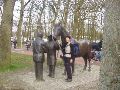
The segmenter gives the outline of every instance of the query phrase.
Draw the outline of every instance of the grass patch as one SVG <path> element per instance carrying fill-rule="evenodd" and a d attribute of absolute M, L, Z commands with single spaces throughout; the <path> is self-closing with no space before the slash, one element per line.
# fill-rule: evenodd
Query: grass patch
<path fill-rule="evenodd" d="M 0 74 L 2 71 L 2 73 L 6 72 L 10 72 L 20 70 L 26 68 L 31 68 L 32 67 L 34 63 L 33 62 L 32 56 L 28 55 L 21 54 L 17 53 L 12 53 L 11 58 L 11 64 L 8 66 L 0 67 Z M 57 66 L 62 66 L 60 67 L 64 66 L 63 61 L 60 59 L 58 59 L 56 65 Z M 47 60 L 45 60 L 44 65 L 47 65 Z"/>
<path fill-rule="evenodd" d="M 11 58 L 11 64 L 9 66 L 5 66 L 0 68 L 0 72 L 7 72 L 14 71 L 25 68 L 30 67 L 31 67 L 33 63 L 32 58 L 32 56 L 15 53 L 12 53 Z"/>

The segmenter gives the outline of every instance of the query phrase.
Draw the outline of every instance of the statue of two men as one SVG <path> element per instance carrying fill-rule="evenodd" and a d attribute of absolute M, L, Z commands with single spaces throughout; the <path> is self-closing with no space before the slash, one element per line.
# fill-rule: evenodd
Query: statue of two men
<path fill-rule="evenodd" d="M 48 42 L 47 40 L 46 44 L 42 38 L 43 38 L 43 33 L 41 32 L 37 34 L 37 38 L 33 41 L 33 60 L 35 64 L 35 76 L 37 81 L 44 81 L 43 76 L 43 64 L 45 60 L 45 56 L 44 53 L 47 53 L 47 63 L 49 67 L 49 75 L 47 75 L 51 77 L 54 78 L 55 72 L 56 58 L 56 50 L 60 49 L 59 48 L 59 45 L 57 44 L 55 40 L 52 36 L 53 35 L 48 36 Z"/>

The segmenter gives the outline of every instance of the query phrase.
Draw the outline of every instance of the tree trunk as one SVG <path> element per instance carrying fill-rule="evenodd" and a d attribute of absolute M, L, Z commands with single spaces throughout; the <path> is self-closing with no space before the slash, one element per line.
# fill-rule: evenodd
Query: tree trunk
<path fill-rule="evenodd" d="M 6 66 L 4 65 L 9 65 L 11 60 L 11 34 L 13 22 L 13 11 L 15 3 L 15 0 L 10 1 L 12 0 L 4 0 L 3 12 L 1 25 L 0 32 L 0 42 L 1 40 L 0 45 L 0 65 Z"/>
<path fill-rule="evenodd" d="M 31 16 L 33 8 L 33 2 L 30 8 L 29 17 L 28 27 L 27 36 L 27 41 L 31 39 L 31 29 L 32 21 L 31 17 L 33 16 Z"/>
<path fill-rule="evenodd" d="M 27 25 L 25 23 L 24 28 L 26 30 L 22 31 L 23 38 L 22 40 L 24 43 L 26 35 L 27 31 Z"/>
<path fill-rule="evenodd" d="M 27 0 L 29 1 L 25 3 L 27 4 L 24 5 L 24 0 L 21 0 L 21 4 L 20 17 L 18 25 L 17 34 L 17 46 L 18 48 L 22 48 L 22 41 L 21 37 L 22 31 L 22 26 L 24 13 L 24 9 L 31 0 Z"/>
<path fill-rule="evenodd" d="M 24 0 L 21 0 L 21 4 L 20 17 L 18 25 L 17 36 L 17 46 L 18 48 L 22 47 L 21 44 L 22 44 L 21 41 L 21 33 L 22 29 L 21 31 L 23 19 L 24 13 Z"/>
<path fill-rule="evenodd" d="M 103 32 L 103 37 L 104 41 L 103 46 L 104 55 L 103 60 L 101 65 L 100 76 L 100 85 L 99 90 L 120 90 L 120 38 L 119 40 L 120 36 L 120 0 L 106 0 L 105 3 L 106 9 L 104 22 L 105 26 L 104 28 L 105 28 Z"/>
<path fill-rule="evenodd" d="M 69 11 L 69 5 L 71 1 L 72 0 L 68 0 L 64 3 L 66 3 L 66 6 L 64 8 L 64 28 L 66 28 L 67 24 L 68 15 Z"/>

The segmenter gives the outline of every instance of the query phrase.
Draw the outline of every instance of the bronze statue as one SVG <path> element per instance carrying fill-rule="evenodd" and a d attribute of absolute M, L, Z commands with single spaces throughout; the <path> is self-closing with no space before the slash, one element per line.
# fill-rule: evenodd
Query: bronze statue
<path fill-rule="evenodd" d="M 51 34 L 49 37 L 48 35 L 48 42 L 46 43 L 47 53 L 47 64 L 49 67 L 49 72 L 48 76 L 52 77 L 53 79 L 55 75 L 55 73 L 56 59 L 56 50 L 60 49 L 59 48 L 59 46 L 55 40 L 54 37 L 53 38 Z"/>
<path fill-rule="evenodd" d="M 44 57 L 45 49 L 45 43 L 42 39 L 43 37 L 43 33 L 41 32 L 39 33 L 37 33 L 37 37 L 35 41 L 33 41 L 33 60 L 35 64 L 35 72 L 36 80 L 39 81 L 44 81 L 43 76 L 43 64 L 45 60 L 45 55 Z"/>

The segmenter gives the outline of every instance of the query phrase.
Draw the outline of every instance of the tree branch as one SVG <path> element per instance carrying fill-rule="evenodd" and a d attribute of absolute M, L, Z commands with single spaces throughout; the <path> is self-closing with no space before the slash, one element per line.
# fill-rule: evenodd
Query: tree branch
<path fill-rule="evenodd" d="M 27 5 L 31 0 L 28 0 L 28 2 L 26 4 L 25 2 L 24 9 Z"/>

